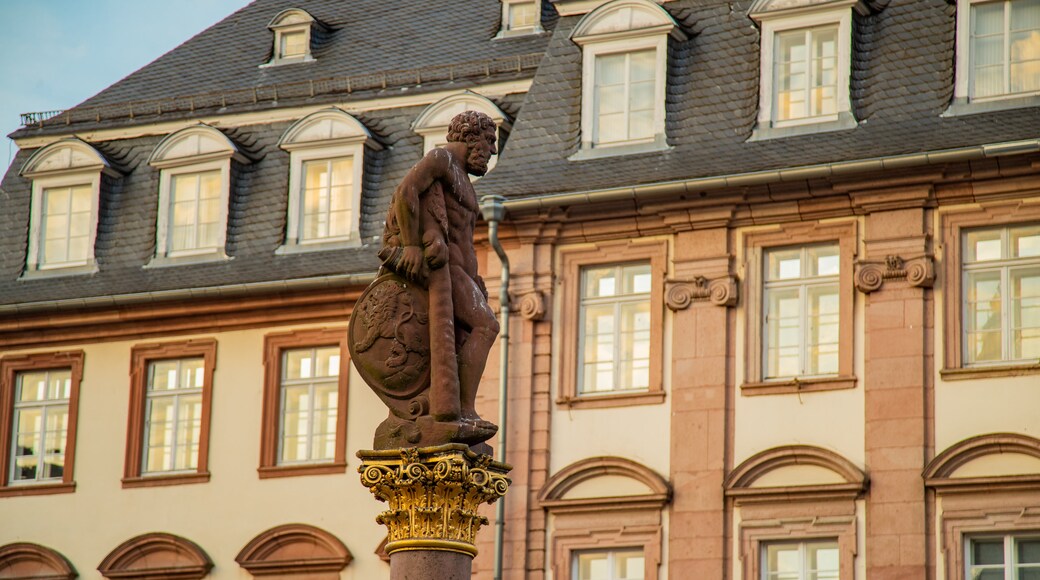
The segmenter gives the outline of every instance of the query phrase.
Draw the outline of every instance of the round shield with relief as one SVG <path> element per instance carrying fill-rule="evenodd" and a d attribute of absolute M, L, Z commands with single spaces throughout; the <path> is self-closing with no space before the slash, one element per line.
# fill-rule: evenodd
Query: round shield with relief
<path fill-rule="evenodd" d="M 388 273 L 377 278 L 358 299 L 351 317 L 348 346 L 353 361 L 361 376 L 369 386 L 389 404 L 387 399 L 408 400 L 430 386 L 430 359 L 428 297 L 426 290 L 393 273 Z"/>

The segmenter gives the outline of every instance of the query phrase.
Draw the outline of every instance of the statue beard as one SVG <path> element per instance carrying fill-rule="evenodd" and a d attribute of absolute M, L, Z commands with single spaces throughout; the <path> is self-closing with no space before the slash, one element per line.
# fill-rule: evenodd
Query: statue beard
<path fill-rule="evenodd" d="M 472 150 L 469 154 L 467 160 L 467 172 L 478 177 L 484 176 L 488 170 L 488 161 L 482 157 L 478 151 Z"/>

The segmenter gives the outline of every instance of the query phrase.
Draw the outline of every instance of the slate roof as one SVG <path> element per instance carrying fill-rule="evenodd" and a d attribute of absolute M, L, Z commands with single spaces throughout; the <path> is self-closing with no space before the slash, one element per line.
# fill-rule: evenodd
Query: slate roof
<path fill-rule="evenodd" d="M 760 32 L 747 15 L 752 0 L 733 1 L 680 0 L 663 5 L 689 34 L 690 40 L 671 44 L 666 105 L 666 130 L 670 151 L 578 161 L 566 159 L 578 150 L 580 137 L 581 51 L 568 37 L 581 17 L 560 18 L 506 149 L 495 170 L 479 183 L 478 192 L 517 198 L 810 165 L 1034 138 L 1040 133 L 1040 109 L 1032 108 L 941 118 L 951 101 L 953 90 L 955 7 L 945 0 L 893 0 L 880 12 L 865 17 L 855 14 L 851 90 L 853 111 L 860 125 L 850 130 L 748 142 L 757 119 Z"/>

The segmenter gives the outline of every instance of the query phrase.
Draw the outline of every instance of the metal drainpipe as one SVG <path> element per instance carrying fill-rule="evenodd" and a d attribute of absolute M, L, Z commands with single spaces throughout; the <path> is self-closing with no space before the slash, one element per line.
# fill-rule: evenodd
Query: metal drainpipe
<path fill-rule="evenodd" d="M 489 242 L 499 257 L 501 264 L 500 310 L 500 335 L 499 420 L 498 443 L 496 457 L 499 462 L 506 462 L 507 438 L 509 332 L 509 281 L 510 271 L 508 258 L 498 239 L 498 227 L 505 214 L 504 202 L 505 198 L 501 196 L 485 196 L 480 200 L 482 215 L 488 223 Z M 494 580 L 501 580 L 503 572 L 503 550 L 505 506 L 505 497 L 496 503 L 496 514 L 494 556 Z"/>

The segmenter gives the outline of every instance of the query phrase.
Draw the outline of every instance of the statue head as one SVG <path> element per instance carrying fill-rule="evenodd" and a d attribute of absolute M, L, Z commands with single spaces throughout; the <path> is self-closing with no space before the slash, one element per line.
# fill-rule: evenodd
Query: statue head
<path fill-rule="evenodd" d="M 490 117 L 483 113 L 475 111 L 466 111 L 455 116 L 449 124 L 447 138 L 447 142 L 466 142 L 468 154 L 466 161 L 466 169 L 468 173 L 478 176 L 483 176 L 488 170 L 487 165 L 492 155 L 497 154 L 496 139 L 496 125 Z"/>

